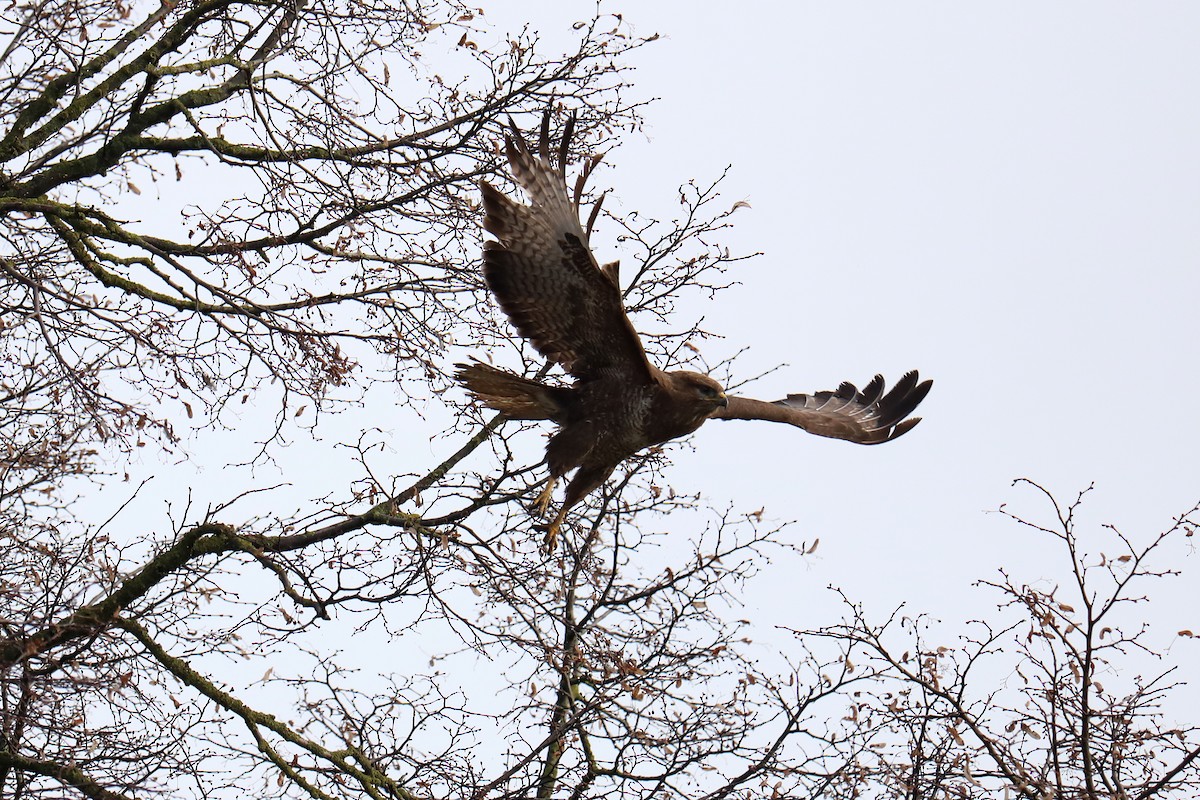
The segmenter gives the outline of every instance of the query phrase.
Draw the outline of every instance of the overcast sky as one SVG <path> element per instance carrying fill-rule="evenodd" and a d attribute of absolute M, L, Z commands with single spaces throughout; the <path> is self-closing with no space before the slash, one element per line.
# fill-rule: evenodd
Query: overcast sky
<path fill-rule="evenodd" d="M 1200 239 L 1200 5 L 1185 3 L 810 3 L 654 2 L 601 7 L 624 15 L 638 33 L 664 36 L 637 56 L 636 91 L 659 100 L 646 110 L 647 129 L 608 157 L 610 170 L 598 178 L 615 187 L 625 207 L 670 214 L 677 184 L 733 167 L 723 194 L 750 203 L 727 240 L 734 251 L 763 251 L 734 274 L 741 284 L 703 308 L 708 327 L 728 340 L 704 346 L 715 357 L 749 344 L 738 370 L 748 376 L 781 362 L 789 364 L 744 392 L 767 399 L 918 369 L 936 381 L 918 428 L 902 440 L 874 449 L 822 440 L 765 423 L 710 423 L 696 437 L 696 451 L 677 458 L 679 481 L 750 512 L 765 504 L 767 518 L 796 521 L 789 536 L 822 543 L 797 580 L 789 568 L 751 586 L 751 605 L 770 606 L 786 584 L 809 625 L 820 621 L 821 588 L 835 582 L 882 610 L 901 601 L 950 617 L 991 601 L 966 587 L 1005 564 L 1030 578 L 1060 573 L 1051 544 L 986 511 L 1007 502 L 1044 520 L 1048 509 L 1009 483 L 1021 475 L 1039 481 L 1067 501 L 1094 480 L 1097 488 L 1083 511 L 1086 524 L 1113 523 L 1134 537 L 1147 537 L 1200 499 L 1197 353 Z M 581 1 L 485 10 L 495 22 L 531 19 L 548 36 L 594 8 Z M 1200 602 L 1194 555 L 1177 565 L 1193 573 L 1164 596 Z M 601 262 L 621 255 L 602 229 L 594 242 Z"/>
<path fill-rule="evenodd" d="M 736 370 L 745 378 L 787 364 L 741 392 L 769 400 L 884 374 L 892 382 L 914 367 L 936 384 L 920 410 L 925 422 L 900 441 L 870 448 L 817 438 L 771 423 L 708 423 L 677 456 L 671 479 L 685 490 L 703 489 L 715 504 L 794 523 L 784 536 L 797 543 L 822 540 L 812 557 L 778 564 L 747 585 L 747 609 L 764 624 L 821 625 L 839 616 L 825 587 L 835 583 L 882 615 L 901 602 L 952 621 L 986 612 L 993 598 L 969 586 L 1006 565 L 1022 579 L 1059 577 L 1065 565 L 1051 543 L 987 511 L 1007 503 L 1045 521 L 1049 510 L 1028 491 L 1009 487 L 1015 477 L 1031 477 L 1067 500 L 1094 481 L 1097 487 L 1083 512 L 1084 525 L 1112 524 L 1143 541 L 1200 500 L 1197 352 L 1200 234 L 1200 3 L 1040 3 L 712 3 L 690 1 L 601 6 L 624 16 L 639 34 L 663 37 L 634 56 L 636 96 L 659 99 L 645 110 L 646 127 L 611 154 L 596 181 L 613 187 L 620 207 L 666 217 L 678 209 L 676 186 L 692 178 L 709 181 L 731 164 L 723 197 L 750 203 L 725 239 L 733 251 L 764 253 L 736 268 L 737 287 L 686 310 L 726 339 L 702 344 L 711 361 L 749 345 Z M 393 454 L 384 474 L 426 470 L 460 445 L 449 439 L 428 440 L 432 429 L 411 409 L 374 406 L 350 422 L 392 428 Z M 593 3 L 556 1 L 487 8 L 489 22 L 510 28 L 528 20 L 552 42 L 594 12 Z M 1166 630 L 1200 629 L 1196 556 L 1182 547 L 1171 551 L 1191 577 L 1164 588 L 1157 610 Z M 285 481 L 345 496 L 345 476 L 325 461 L 294 452 L 256 475 L 264 485 Z M 234 434 L 197 443 L 196 466 L 217 476 Z M 622 256 L 614 232 L 601 227 L 593 243 L 601 262 Z M 199 480 L 199 503 L 227 500 L 215 487 Z M 156 462 L 132 469 L 170 480 Z M 143 502 L 159 516 L 162 491 Z"/>

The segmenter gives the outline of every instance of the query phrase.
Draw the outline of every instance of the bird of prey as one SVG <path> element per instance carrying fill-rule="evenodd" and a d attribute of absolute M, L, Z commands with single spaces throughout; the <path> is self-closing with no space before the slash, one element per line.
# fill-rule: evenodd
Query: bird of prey
<path fill-rule="evenodd" d="M 690 370 L 662 371 L 649 362 L 638 334 L 625 313 L 616 262 L 600 266 L 589 247 L 589 236 L 603 197 L 594 206 L 585 226 L 580 222 L 580 202 L 586 180 L 598 159 L 585 163 L 572 193 L 568 193 L 565 170 L 574 117 L 568 120 L 554 164 L 550 150 L 549 111 L 542 120 L 538 152 L 533 154 L 513 122 L 505 143 L 512 176 L 530 198 L 530 206 L 517 202 L 481 180 L 484 213 L 483 227 L 497 238 L 483 246 L 483 272 L 488 287 L 517 331 L 543 355 L 575 378 L 570 386 L 548 384 L 481 363 L 457 364 L 457 377 L 475 400 L 516 420 L 551 420 L 560 427 L 545 447 L 549 478 L 535 505 L 546 516 L 556 481 L 576 469 L 545 539 L 550 549 L 571 507 L 601 485 L 621 462 L 645 448 L 692 433 L 708 420 L 765 420 L 790 424 L 813 434 L 864 444 L 881 444 L 909 432 L 920 420 L 908 417 L 928 394 L 932 381 L 920 382 L 917 371 L 907 372 L 889 392 L 878 374 L 861 391 L 846 381 L 836 390 L 790 395 L 773 403 L 726 394 L 716 379 Z"/>

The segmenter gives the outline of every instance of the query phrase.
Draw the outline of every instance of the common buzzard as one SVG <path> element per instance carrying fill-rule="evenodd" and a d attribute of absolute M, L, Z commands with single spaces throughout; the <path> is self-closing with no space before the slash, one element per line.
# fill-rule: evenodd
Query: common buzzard
<path fill-rule="evenodd" d="M 547 529 L 547 546 L 551 548 L 569 509 L 602 484 L 622 461 L 647 447 L 692 433 L 708 419 L 766 420 L 791 424 L 814 434 L 865 444 L 889 442 L 914 428 L 920 418 L 906 419 L 927 395 L 932 383 L 909 371 L 886 395 L 883 377 L 876 375 L 862 391 L 844 381 L 837 390 L 791 395 L 774 403 L 726 395 L 720 383 L 706 375 L 684 370 L 664 372 L 649 362 L 639 337 L 624 310 L 616 262 L 600 266 L 589 248 L 589 236 L 600 207 L 598 201 L 584 227 L 578 214 L 584 185 L 598 158 L 586 163 L 572 193 L 568 195 L 565 170 L 574 117 L 568 121 L 554 165 L 550 152 L 549 111 L 542 121 L 538 155 L 531 152 L 515 124 L 505 142 L 512 175 L 533 202 L 527 207 L 481 180 L 484 214 L 483 227 L 499 240 L 484 243 L 483 270 L 487 285 L 518 332 L 575 379 L 571 386 L 551 385 L 479 363 L 458 364 L 457 377 L 477 401 L 516 420 L 551 420 L 560 426 L 545 448 L 549 479 L 536 504 L 545 515 L 557 480 L 575 469 L 561 506 Z"/>

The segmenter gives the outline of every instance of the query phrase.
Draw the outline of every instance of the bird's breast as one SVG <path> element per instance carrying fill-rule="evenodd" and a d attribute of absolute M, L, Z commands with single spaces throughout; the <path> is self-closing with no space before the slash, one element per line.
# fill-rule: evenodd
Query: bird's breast
<path fill-rule="evenodd" d="M 688 435 L 698 429 L 707 416 L 706 410 L 693 403 L 670 392 L 660 390 L 650 397 L 643 412 L 643 431 L 649 444 L 658 444 Z"/>

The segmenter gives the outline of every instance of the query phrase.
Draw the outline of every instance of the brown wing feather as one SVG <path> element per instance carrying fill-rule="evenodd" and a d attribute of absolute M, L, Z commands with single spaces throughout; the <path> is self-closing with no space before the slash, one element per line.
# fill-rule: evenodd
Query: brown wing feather
<path fill-rule="evenodd" d="M 579 218 L 578 187 L 574 198 L 568 197 L 562 162 L 557 169 L 550 163 L 548 117 L 543 123 L 538 155 L 532 154 L 515 127 L 505 144 L 512 174 L 533 201 L 530 207 L 512 200 L 487 183 L 481 182 L 485 215 L 483 226 L 500 240 L 484 244 L 484 275 L 489 287 L 516 328 L 541 353 L 583 381 L 607 375 L 631 382 L 646 383 L 652 381 L 650 366 L 638 336 L 625 314 L 615 270 L 603 271 L 592 254 Z M 560 162 L 565 157 L 571 128 L 569 124 L 560 149 Z"/>
<path fill-rule="evenodd" d="M 817 392 L 812 395 L 793 394 L 782 400 L 771 403 L 742 397 L 729 397 L 728 407 L 716 409 L 712 419 L 757 419 L 788 423 L 814 434 L 865 444 L 878 444 L 895 439 L 912 429 L 921 418 L 906 419 L 929 393 L 932 381 L 919 382 L 918 371 L 911 371 L 903 376 L 891 391 L 884 395 L 884 379 L 878 374 L 861 392 L 851 383 L 842 383 L 838 390 Z"/>

